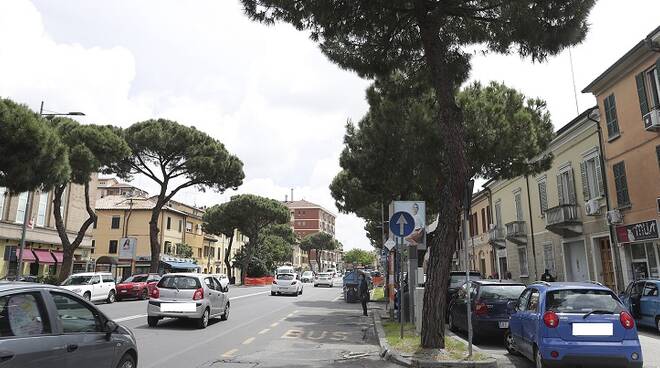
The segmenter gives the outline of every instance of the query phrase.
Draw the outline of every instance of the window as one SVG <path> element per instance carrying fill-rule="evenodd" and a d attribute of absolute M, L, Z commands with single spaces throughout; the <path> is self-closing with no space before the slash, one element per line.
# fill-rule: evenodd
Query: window
<path fill-rule="evenodd" d="M 169 241 L 165 241 L 164 246 L 164 253 L 167 254 L 172 254 L 172 243 Z"/>
<path fill-rule="evenodd" d="M 66 187 L 62 194 L 62 199 L 61 201 L 60 212 L 63 220 L 63 222 L 66 217 L 66 206 L 67 192 Z"/>
<path fill-rule="evenodd" d="M 559 205 L 565 205 L 569 204 L 573 205 L 577 203 L 573 175 L 573 170 L 569 167 L 564 170 L 557 176 L 557 180 L 559 201 Z"/>
<path fill-rule="evenodd" d="M 491 226 L 489 225 L 492 224 L 491 211 L 490 206 L 487 206 L 486 208 L 487 226 Z"/>
<path fill-rule="evenodd" d="M 604 99 L 604 106 L 608 136 L 609 139 L 619 136 L 619 129 L 616 110 L 616 104 L 614 94 L 610 94 L 609 96 Z"/>
<path fill-rule="evenodd" d="M 4 217 L 4 204 L 7 191 L 6 188 L 2 187 L 0 187 L 0 219 L 1 221 Z"/>
<path fill-rule="evenodd" d="M 118 240 L 110 240 L 109 243 L 109 248 L 108 253 L 111 254 L 116 254 L 117 252 Z"/>
<path fill-rule="evenodd" d="M 182 227 L 183 221 L 181 220 L 179 220 L 178 225 L 178 232 L 182 233 L 180 232 L 182 232 Z"/>
<path fill-rule="evenodd" d="M 64 294 L 52 292 L 53 300 L 57 310 L 57 314 L 64 333 L 104 332 L 103 327 L 100 319 L 97 313 L 93 311 L 77 299 L 71 296 Z"/>
<path fill-rule="evenodd" d="M 654 65 L 654 67 L 635 76 L 641 115 L 642 117 L 649 113 L 651 110 L 660 106 L 660 83 L 658 66 Z"/>
<path fill-rule="evenodd" d="M 28 192 L 24 192 L 19 195 L 18 199 L 16 217 L 15 222 L 18 223 L 22 224 L 24 220 L 26 207 L 28 198 Z"/>
<path fill-rule="evenodd" d="M 120 217 L 118 216 L 113 216 L 111 220 L 111 228 L 114 229 L 119 229 L 120 225 Z"/>
<path fill-rule="evenodd" d="M 643 296 L 649 296 L 654 297 L 658 296 L 658 289 L 656 285 L 654 283 L 650 282 L 646 282 L 643 292 Z"/>
<path fill-rule="evenodd" d="M 171 229 L 171 217 L 168 216 L 167 219 L 166 229 L 169 230 Z"/>
<path fill-rule="evenodd" d="M 518 191 L 514 193 L 514 201 L 516 213 L 516 220 L 519 221 L 523 221 L 523 211 L 521 195 L 521 191 Z"/>
<path fill-rule="evenodd" d="M 502 222 L 501 205 L 501 201 L 498 200 L 495 204 L 495 219 L 497 228 L 502 228 Z"/>
<path fill-rule="evenodd" d="M 519 298 L 518 301 L 518 309 L 521 311 L 526 311 L 530 297 L 531 294 L 533 289 L 526 289 Z"/>
<path fill-rule="evenodd" d="M 599 156 L 593 156 L 580 163 L 582 186 L 585 201 L 599 197 L 604 194 L 604 188 L 602 180 L 600 161 Z"/>
<path fill-rule="evenodd" d="M 548 208 L 547 195 L 547 181 L 544 179 L 538 182 L 539 199 L 541 216 L 542 217 L 544 217 L 546 212 Z"/>
<path fill-rule="evenodd" d="M 532 290 L 527 307 L 527 310 L 533 312 L 538 312 L 539 308 L 539 299 L 540 295 L 538 290 L 534 289 L 532 289 Z"/>
<path fill-rule="evenodd" d="M 90 253 L 93 254 L 94 254 L 95 250 L 95 240 L 92 240 L 91 242 L 91 246 Z"/>
<path fill-rule="evenodd" d="M 482 233 L 488 232 L 487 231 L 486 214 L 486 209 L 482 207 L 481 212 L 482 229 Z"/>
<path fill-rule="evenodd" d="M 202 249 L 200 248 L 196 249 L 198 250 L 198 258 L 202 258 Z"/>
<path fill-rule="evenodd" d="M 46 211 L 47 207 L 48 197 L 48 192 L 42 192 L 39 197 L 38 212 L 36 224 L 38 226 L 44 226 L 45 224 Z"/>
<path fill-rule="evenodd" d="M 51 332 L 48 316 L 42 299 L 39 293 L 20 293 L 0 297 L 0 324 L 0 337 L 20 337 L 41 335 L 46 334 Z"/>
<path fill-rule="evenodd" d="M 618 207 L 625 207 L 630 206 L 630 200 L 627 185 L 626 174 L 625 169 L 625 165 L 623 161 L 620 162 L 613 165 L 614 180 L 616 191 L 617 203 Z"/>
<path fill-rule="evenodd" d="M 552 273 L 556 273 L 555 271 L 556 269 L 553 244 L 551 242 L 550 244 L 546 244 L 543 246 L 544 256 L 544 263 L 545 269 L 547 269 Z"/>
<path fill-rule="evenodd" d="M 520 271 L 520 276 L 523 277 L 528 277 L 528 267 L 527 252 L 527 248 L 526 246 L 522 246 L 518 248 L 519 263 Z"/>
<path fill-rule="evenodd" d="M 186 221 L 186 232 L 191 233 L 192 233 L 193 229 L 193 224 L 190 222 Z"/>
<path fill-rule="evenodd" d="M 105 283 L 113 283 L 113 285 L 115 281 L 112 275 L 101 275 L 102 281 Z"/>

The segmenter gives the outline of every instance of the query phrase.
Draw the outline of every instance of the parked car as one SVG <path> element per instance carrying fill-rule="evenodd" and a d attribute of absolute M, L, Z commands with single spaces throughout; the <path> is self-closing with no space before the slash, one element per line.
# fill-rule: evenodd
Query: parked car
<path fill-rule="evenodd" d="M 323 272 L 325 273 L 320 273 L 315 276 L 313 283 L 314 287 L 317 287 L 321 285 L 332 287 L 333 285 L 334 278 L 334 274 L 330 272 Z"/>
<path fill-rule="evenodd" d="M 509 327 L 508 302 L 517 300 L 525 288 L 525 284 L 512 282 L 489 280 L 478 280 L 466 283 L 458 290 L 449 307 L 449 328 L 454 331 L 459 330 L 467 331 L 467 293 L 470 292 L 471 317 L 475 339 L 488 335 L 503 334 Z"/>
<path fill-rule="evenodd" d="M 215 277 L 219 281 L 220 281 L 221 286 L 225 289 L 227 289 L 230 283 L 230 281 L 226 274 L 212 274 L 211 276 Z"/>
<path fill-rule="evenodd" d="M 2 281 L 15 281 L 28 282 L 35 283 L 39 282 L 39 280 L 37 276 L 32 275 L 28 275 L 18 276 L 14 275 L 10 276 L 9 275 L 2 278 Z"/>
<path fill-rule="evenodd" d="M 101 301 L 105 300 L 108 303 L 113 303 L 116 299 L 116 287 L 114 278 L 111 273 L 105 272 L 88 272 L 86 273 L 79 273 L 71 275 L 61 283 L 61 287 L 71 291 L 81 296 L 88 301 Z"/>
<path fill-rule="evenodd" d="M 300 275 L 293 273 L 278 273 L 273 280 L 271 287 L 271 295 L 281 295 L 285 294 L 296 295 L 302 295 L 303 291 L 303 284 L 300 279 Z"/>
<path fill-rule="evenodd" d="M 276 269 L 276 274 L 284 273 L 289 274 L 294 274 L 296 273 L 295 269 L 291 266 L 281 266 Z"/>
<path fill-rule="evenodd" d="M 536 363 L 537 367 L 563 366 L 626 367 L 643 367 L 642 352 L 634 320 L 616 295 L 608 288 L 596 283 L 558 283 L 538 282 L 528 286 L 517 301 L 510 303 L 512 313 L 509 330 L 505 335 L 505 345 L 508 351 L 513 354 L 520 353 Z"/>
<path fill-rule="evenodd" d="M 458 290 L 466 281 L 466 271 L 450 271 L 449 285 L 447 291 L 445 310 L 446 321 L 448 324 L 449 312 L 449 306 L 454 296 Z M 477 271 L 469 271 L 470 280 L 481 280 L 481 273 Z"/>
<path fill-rule="evenodd" d="M 311 271 L 304 271 L 301 276 L 301 281 L 304 283 L 308 283 L 313 281 L 314 279 L 314 273 Z"/>
<path fill-rule="evenodd" d="M 138 298 L 143 300 L 148 299 L 152 288 L 156 285 L 161 278 L 161 276 L 157 274 L 139 274 L 128 277 L 127 279 L 116 285 L 116 300 L 118 301 L 129 298 Z"/>
<path fill-rule="evenodd" d="M 219 280 L 209 275 L 194 273 L 171 273 L 163 276 L 156 286 L 152 289 L 147 309 L 147 320 L 149 327 L 156 327 L 159 321 L 164 318 L 182 318 L 195 320 L 198 328 L 203 329 L 207 327 L 210 319 L 219 317 L 223 320 L 229 319 L 230 303 L 227 294 L 228 290 L 222 287 Z"/>
<path fill-rule="evenodd" d="M 640 280 L 630 283 L 621 297 L 622 301 L 631 313 L 639 325 L 655 328 L 660 334 L 660 297 L 659 293 L 660 285 L 660 280 L 654 279 L 648 279 L 644 280 Z"/>
<path fill-rule="evenodd" d="M 84 300 L 78 295 L 59 287 L 45 284 L 2 282 L 0 286 L 0 334 L 2 348 L 0 354 L 0 365 L 4 367 L 36 368 L 47 367 L 76 367 L 124 368 L 137 366 L 138 352 L 135 337 L 130 330 L 113 322 L 90 302 Z"/>

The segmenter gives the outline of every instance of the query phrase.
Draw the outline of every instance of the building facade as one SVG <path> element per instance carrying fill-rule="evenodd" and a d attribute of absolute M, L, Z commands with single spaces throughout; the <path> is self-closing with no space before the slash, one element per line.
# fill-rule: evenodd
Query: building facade
<path fill-rule="evenodd" d="M 496 260 L 496 250 L 491 244 L 489 235 L 490 225 L 492 222 L 492 216 L 490 204 L 490 192 L 483 190 L 474 194 L 472 200 L 471 213 L 468 228 L 469 239 L 467 244 L 470 263 L 469 266 L 470 270 L 476 270 L 480 272 L 483 278 L 492 277 L 497 273 Z M 458 256 L 459 262 L 462 262 L 463 254 L 459 252 Z"/>
<path fill-rule="evenodd" d="M 608 200 L 607 207 L 614 240 L 616 241 L 620 266 L 620 289 L 633 280 L 648 277 L 660 277 L 660 243 L 658 239 L 658 222 L 660 217 L 660 31 L 659 26 L 588 85 L 582 92 L 591 93 L 596 97 L 601 116 L 600 127 L 603 142 Z"/>
<path fill-rule="evenodd" d="M 36 276 L 55 275 L 59 273 L 63 259 L 63 252 L 62 243 L 55 227 L 55 219 L 53 213 L 53 191 L 24 192 L 17 195 L 10 195 L 6 188 L 0 188 L 0 248 L 4 256 L 0 266 L 0 277 L 12 276 L 17 274 L 19 249 L 21 236 L 21 228 L 24 220 L 26 202 L 30 196 L 30 206 L 27 210 L 29 219 L 26 234 L 26 244 L 23 256 L 23 274 Z M 85 202 L 83 185 L 70 184 L 66 189 L 62 197 L 62 213 L 65 226 L 70 239 L 74 239 L 83 223 L 88 219 Z M 91 268 L 92 227 L 86 233 L 81 244 L 74 254 L 73 272 L 85 271 Z M 95 187 L 97 179 L 94 175 L 90 184 L 90 202 L 93 207 L 96 199 Z"/>

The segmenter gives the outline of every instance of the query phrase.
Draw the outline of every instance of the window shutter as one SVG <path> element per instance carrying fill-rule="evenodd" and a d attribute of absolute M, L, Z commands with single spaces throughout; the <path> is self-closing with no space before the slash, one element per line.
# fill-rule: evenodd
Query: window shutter
<path fill-rule="evenodd" d="M 568 199 L 570 201 L 569 204 L 575 204 L 577 203 L 575 186 L 574 181 L 574 177 L 572 167 L 568 172 L 568 188 L 569 192 Z"/>
<path fill-rule="evenodd" d="M 640 107 L 642 117 L 646 115 L 649 111 L 649 109 L 646 91 L 645 80 L 644 72 L 640 73 L 635 76 Z"/>
<path fill-rule="evenodd" d="M 595 157 L 595 168 L 596 180 L 598 184 L 598 188 L 600 196 L 605 196 L 605 192 L 602 173 L 601 168 L 600 156 Z"/>
<path fill-rule="evenodd" d="M 561 174 L 557 176 L 558 193 L 559 203 L 560 205 L 565 204 L 565 196 L 563 192 L 563 190 Z"/>
<path fill-rule="evenodd" d="M 590 194 L 589 190 L 588 179 L 586 170 L 586 161 L 581 161 L 580 164 L 581 177 L 582 185 L 584 200 L 587 201 L 590 199 Z"/>

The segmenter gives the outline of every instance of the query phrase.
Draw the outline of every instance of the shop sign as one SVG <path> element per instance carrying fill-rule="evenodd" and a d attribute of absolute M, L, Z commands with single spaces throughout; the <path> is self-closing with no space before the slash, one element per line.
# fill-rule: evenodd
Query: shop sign
<path fill-rule="evenodd" d="M 657 220 L 651 220 L 633 224 L 618 226 L 616 228 L 617 239 L 619 243 L 627 243 L 659 239 L 658 226 Z"/>
<path fill-rule="evenodd" d="M 119 257 L 117 257 L 121 260 L 126 260 L 126 259 L 130 260 L 134 258 L 136 250 L 137 238 L 133 237 L 128 237 L 126 238 L 121 238 L 120 240 Z"/>

